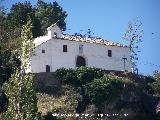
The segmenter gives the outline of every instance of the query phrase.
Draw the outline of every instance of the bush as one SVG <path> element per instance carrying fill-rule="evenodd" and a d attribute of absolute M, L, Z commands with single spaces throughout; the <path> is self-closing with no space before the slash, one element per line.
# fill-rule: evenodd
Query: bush
<path fill-rule="evenodd" d="M 154 82 L 149 84 L 150 87 L 152 88 L 153 92 L 154 95 L 160 97 L 160 81 L 156 81 Z"/>
<path fill-rule="evenodd" d="M 70 69 L 62 68 L 57 70 L 56 73 L 57 78 L 61 80 L 63 83 L 71 85 L 78 86 L 76 87 L 84 85 L 92 81 L 93 79 L 102 77 L 104 75 L 104 71 L 103 73 L 102 69 L 95 68 L 85 67 L 80 67 L 76 69 Z"/>
<path fill-rule="evenodd" d="M 56 72 L 56 76 L 60 81 L 61 79 L 62 83 L 71 85 L 75 86 L 78 86 L 79 84 L 79 82 L 77 76 L 75 72 L 76 71 L 72 69 L 68 69 L 62 68 L 61 69 L 57 69 Z"/>
<path fill-rule="evenodd" d="M 85 94 L 86 89 L 86 85 L 91 82 L 95 79 L 101 78 L 104 74 L 103 70 L 102 69 L 87 67 L 78 67 L 80 68 L 72 69 L 68 69 L 62 68 L 57 70 L 56 73 L 57 78 L 61 80 L 62 82 L 62 83 L 74 86 L 79 93 L 83 96 L 82 100 L 80 100 L 78 101 L 78 105 L 76 109 L 77 112 L 80 113 L 85 111 L 86 106 L 90 103 L 90 99 L 86 93 Z"/>
<path fill-rule="evenodd" d="M 92 82 L 88 84 L 87 89 L 87 93 L 90 97 L 92 102 L 93 102 L 100 110 L 103 105 L 104 107 L 104 104 L 108 104 L 112 102 L 117 99 L 120 95 L 121 91 L 123 88 L 123 82 L 122 78 L 109 74 L 110 75 L 105 75 L 105 76 L 99 79 L 96 79 Z"/>
<path fill-rule="evenodd" d="M 79 81 L 80 81 L 81 85 L 84 85 L 90 82 L 95 79 L 100 78 L 104 75 L 104 71 L 103 73 L 102 69 L 87 67 L 80 67 L 76 69 L 75 70 L 76 74 Z"/>
<path fill-rule="evenodd" d="M 59 68 L 61 69 L 57 69 L 56 72 L 56 77 L 61 80 L 63 80 L 66 75 L 68 71 L 66 68 Z"/>

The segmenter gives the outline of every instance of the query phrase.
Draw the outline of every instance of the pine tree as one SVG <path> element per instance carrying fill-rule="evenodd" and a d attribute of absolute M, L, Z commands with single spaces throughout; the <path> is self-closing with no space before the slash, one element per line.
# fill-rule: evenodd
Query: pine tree
<path fill-rule="evenodd" d="M 48 27 L 57 22 L 57 24 L 60 28 L 62 30 L 66 30 L 66 24 L 65 20 L 67 16 L 66 10 L 65 12 L 61 6 L 59 6 L 59 5 L 56 1 L 52 3 L 47 3 L 42 0 L 38 0 L 36 7 L 35 13 L 35 17 L 41 21 L 41 29 L 43 34 L 45 34 L 47 27 Z"/>
<path fill-rule="evenodd" d="M 32 29 L 32 25 L 30 21 L 25 24 L 27 25 L 22 26 L 21 38 L 22 42 L 22 46 L 21 50 L 18 51 L 19 55 L 19 59 L 21 60 L 21 64 L 20 68 L 17 69 L 11 77 L 9 81 L 4 84 L 3 88 L 5 92 L 9 99 L 8 109 L 7 110 L 3 115 L 5 115 L 2 117 L 6 120 L 34 120 L 38 119 L 37 116 L 37 98 L 33 88 L 33 78 L 32 74 L 25 73 L 27 72 L 25 71 L 29 68 L 30 64 L 30 56 L 34 47 L 31 30 Z"/>

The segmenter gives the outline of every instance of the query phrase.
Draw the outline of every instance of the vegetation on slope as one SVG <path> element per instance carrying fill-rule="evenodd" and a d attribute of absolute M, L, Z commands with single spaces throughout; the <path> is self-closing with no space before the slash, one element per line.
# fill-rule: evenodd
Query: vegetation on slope
<path fill-rule="evenodd" d="M 107 73 L 100 69 L 94 68 L 81 67 L 76 69 L 65 69 L 63 68 L 56 71 L 56 75 L 61 83 L 61 93 L 56 96 L 51 95 L 43 93 L 37 93 L 38 101 L 38 111 L 43 115 L 39 119 L 47 120 L 58 119 L 71 119 L 70 117 L 63 116 L 53 117 L 52 113 L 67 113 L 65 114 L 74 113 L 80 113 L 78 114 L 87 113 L 95 115 L 87 119 L 95 119 L 100 118 L 99 113 L 108 114 L 111 116 L 103 116 L 103 119 L 111 119 L 118 120 L 122 119 L 133 120 L 156 120 L 160 119 L 160 116 L 158 116 L 160 110 L 158 107 L 156 108 L 160 98 L 160 76 L 159 72 L 155 73 L 155 78 L 142 76 L 129 73 Z M 36 99 L 32 84 L 32 77 L 24 77 L 28 80 L 25 84 L 26 95 L 21 97 L 18 91 L 20 90 L 19 81 L 18 77 L 15 77 L 15 73 L 9 81 L 9 79 L 14 72 L 14 70 L 20 66 L 21 62 L 17 58 L 17 53 L 13 53 L 16 49 L 18 52 L 21 48 L 21 34 L 22 26 L 26 24 L 30 20 L 33 26 L 31 31 L 34 37 L 46 34 L 46 28 L 52 24 L 58 21 L 58 25 L 62 30 L 66 29 L 65 19 L 67 16 L 66 12 L 55 2 L 51 3 L 46 3 L 41 0 L 38 0 L 38 4 L 34 7 L 28 2 L 21 3 L 17 3 L 11 7 L 11 12 L 7 13 L 0 8 L 0 74 L 0 81 L 1 87 L 5 81 L 8 81 L 6 88 L 7 97 L 2 90 L 0 93 L 0 112 L 4 112 L 7 110 L 11 113 L 17 113 L 17 110 L 12 109 L 16 102 L 21 106 L 23 106 L 23 111 L 18 109 L 18 113 L 26 115 L 24 117 L 29 116 L 25 119 L 30 119 L 31 115 L 34 120 L 34 115 L 36 111 Z M 16 114 L 8 114 L 8 119 L 15 119 Z M 21 100 L 15 102 L 14 100 L 16 97 Z M 33 107 L 33 112 L 29 111 L 30 107 Z M 34 98 L 33 104 L 28 103 Z M 7 107 L 8 100 L 11 102 Z M 83 115 L 82 119 L 85 119 Z"/>
<path fill-rule="evenodd" d="M 158 94 L 157 88 L 153 85 L 159 82 L 152 77 L 148 77 L 131 73 L 115 72 L 108 73 L 96 68 L 81 67 L 76 69 L 67 69 L 63 68 L 56 71 L 57 76 L 61 82 L 61 93 L 57 95 L 52 96 L 46 94 L 38 93 L 39 99 L 38 105 L 39 111 L 44 115 L 48 113 L 48 116 L 53 116 L 50 114 L 59 114 L 58 119 L 71 119 L 70 117 L 59 116 L 62 114 L 69 114 L 71 113 L 76 115 L 77 114 L 81 115 L 85 114 L 94 115 L 86 118 L 83 116 L 77 118 L 81 119 L 104 119 L 111 120 L 109 119 L 120 120 L 125 120 L 123 119 L 130 120 L 159 120 L 158 115 L 156 112 L 156 106 L 158 103 L 160 97 L 156 95 Z M 107 115 L 100 118 L 100 114 Z M 73 115 L 72 119 L 76 119 Z"/>
<path fill-rule="evenodd" d="M 26 97 L 24 101 L 22 99 L 25 97 L 17 97 L 22 95 L 17 92 L 18 91 L 22 91 L 18 88 L 23 86 L 19 85 L 21 74 L 17 77 L 15 76 L 22 73 L 19 70 L 16 74 L 15 72 L 16 70 L 21 68 L 21 61 L 19 58 L 19 52 L 24 52 L 26 51 L 21 51 L 23 46 L 22 41 L 22 39 L 26 39 L 31 40 L 27 42 L 30 43 L 33 39 L 34 38 L 46 34 L 47 27 L 57 22 L 57 25 L 62 29 L 60 30 L 65 30 L 66 28 L 66 24 L 65 20 L 67 16 L 67 14 L 62 8 L 56 1 L 51 3 L 46 3 L 42 0 L 38 0 L 36 6 L 32 6 L 30 2 L 20 2 L 12 5 L 12 6 L 9 12 L 5 11 L 1 5 L 0 8 L 0 60 L 0 112 L 4 112 L 10 108 L 7 106 L 12 101 L 14 103 L 18 102 L 17 103 L 20 105 L 16 108 L 22 108 L 18 107 L 21 106 L 25 107 L 24 106 L 20 104 L 25 101 L 27 105 L 28 104 L 30 97 Z M 25 25 L 29 22 L 29 20 L 32 25 L 32 26 L 30 31 L 26 30 L 26 34 L 30 36 L 33 36 L 33 38 L 29 39 L 25 36 L 21 37 L 23 29 L 22 25 L 23 26 Z M 24 89 L 29 90 L 32 94 L 32 86 L 32 77 L 28 78 L 27 77 L 23 79 L 29 79 L 27 84 Z M 7 93 L 7 97 L 2 89 L 2 85 L 4 89 L 6 88 L 5 92 Z M 15 115 L 16 117 L 16 114 L 12 116 L 12 114 L 7 114 L 13 117 L 13 120 Z M 8 84 L 6 83 L 4 88 L 4 82 L 8 82 Z M 19 100 L 15 101 L 14 100 L 12 100 L 17 98 Z M 22 111 L 18 110 L 19 113 L 22 113 Z M 9 109 L 13 112 L 14 110 Z M 33 97 L 30 93 L 29 95 Z M 11 95 L 15 97 L 10 97 Z M 15 107 L 17 105 L 12 105 Z M 28 116 L 29 112 L 29 110 L 27 114 Z M 26 50 L 30 51 L 29 49 Z M 10 119 L 9 116 L 8 119 Z M 27 75 L 30 76 L 32 75 Z M 15 86 L 12 85 L 14 84 Z"/>

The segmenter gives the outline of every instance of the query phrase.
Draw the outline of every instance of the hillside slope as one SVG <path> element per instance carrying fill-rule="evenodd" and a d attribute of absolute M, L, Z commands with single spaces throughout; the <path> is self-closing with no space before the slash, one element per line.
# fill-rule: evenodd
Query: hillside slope
<path fill-rule="evenodd" d="M 131 120 L 159 120 L 158 116 L 156 113 L 156 107 L 160 99 L 160 98 L 156 93 L 152 87 L 152 84 L 156 81 L 151 77 L 143 76 L 130 73 L 110 71 L 103 71 L 98 69 L 88 68 L 80 68 L 75 70 L 69 69 L 61 69 L 56 71 L 56 73 L 52 73 L 52 78 L 50 75 L 50 82 L 54 79 L 53 81 L 57 81 L 57 85 L 53 84 L 53 86 L 49 83 L 43 83 L 43 90 L 41 91 L 39 90 L 37 94 L 38 98 L 38 108 L 42 115 L 46 115 L 49 112 L 52 117 L 51 113 L 54 114 L 59 114 L 56 118 L 62 119 L 76 119 L 76 115 L 81 115 L 82 119 L 105 119 L 124 120 L 122 119 Z M 61 116 L 63 114 L 67 114 L 65 115 L 73 114 L 72 118 L 71 117 Z M 82 114 L 90 114 L 87 118 Z M 100 117 L 100 113 L 104 115 Z M 54 89 L 50 91 L 50 88 L 53 88 Z M 45 75 L 44 79 L 48 76 Z M 50 85 L 48 90 L 48 84 Z M 38 87 L 41 89 L 42 87 Z M 52 91 L 54 91 L 52 95 Z"/>

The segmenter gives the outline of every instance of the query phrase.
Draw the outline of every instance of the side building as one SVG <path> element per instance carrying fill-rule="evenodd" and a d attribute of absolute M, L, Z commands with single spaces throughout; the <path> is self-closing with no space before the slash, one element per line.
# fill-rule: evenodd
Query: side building
<path fill-rule="evenodd" d="M 30 72 L 34 73 L 45 72 L 54 72 L 58 69 L 63 67 L 66 68 L 74 68 L 82 66 L 101 68 L 105 70 L 112 70 L 121 71 L 126 70 L 131 71 L 131 67 L 130 52 L 129 47 L 118 43 L 112 42 L 98 38 L 79 36 L 81 35 L 66 35 L 62 34 L 62 33 L 58 26 L 54 25 L 53 25 L 48 28 L 48 35 L 39 37 L 34 40 L 35 45 L 35 49 L 34 53 L 31 58 L 31 68 Z M 123 58 L 127 58 L 125 60 L 125 62 Z"/>

